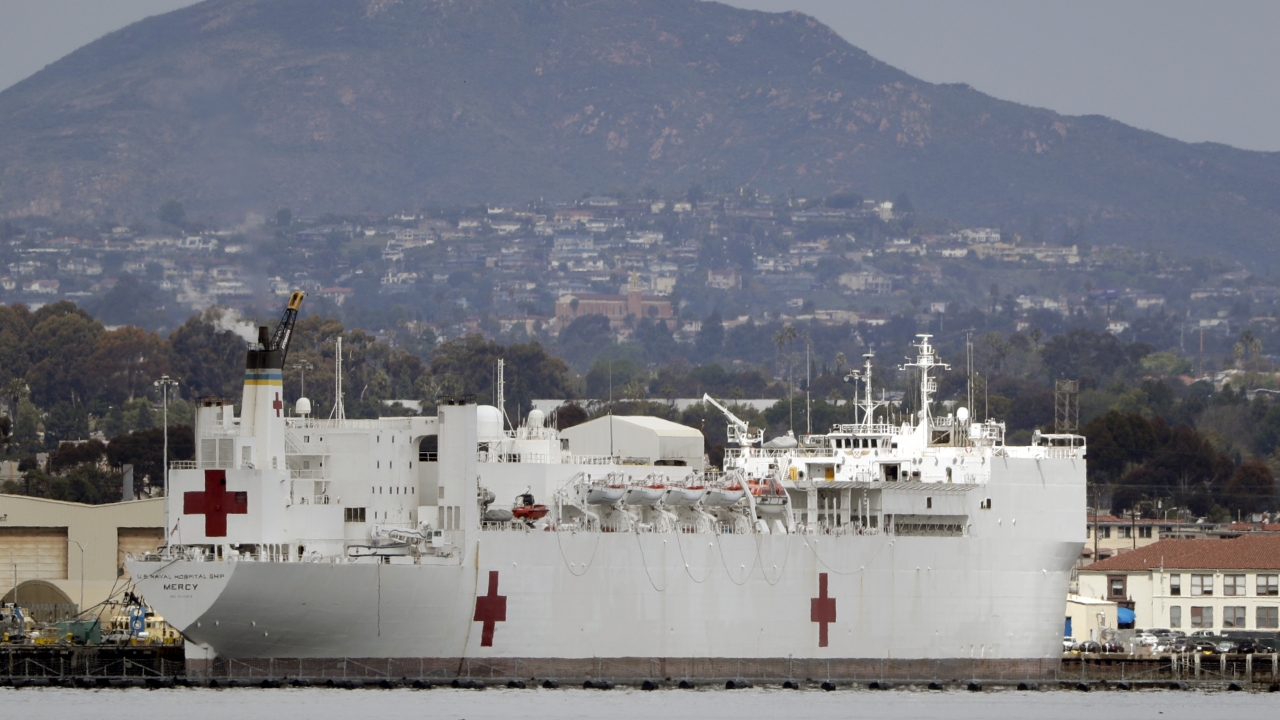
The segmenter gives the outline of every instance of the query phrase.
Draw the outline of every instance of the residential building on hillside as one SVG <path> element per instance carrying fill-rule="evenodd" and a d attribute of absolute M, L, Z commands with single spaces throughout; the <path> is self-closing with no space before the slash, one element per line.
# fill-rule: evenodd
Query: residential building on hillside
<path fill-rule="evenodd" d="M 873 272 L 852 272 L 840 275 L 838 281 L 841 286 L 853 292 L 877 295 L 889 295 L 892 291 L 892 278 Z"/>
<path fill-rule="evenodd" d="M 644 294 L 633 285 L 626 294 L 610 294 L 576 293 L 562 295 L 556 303 L 556 317 L 562 328 L 577 318 L 589 315 L 602 315 L 608 317 L 611 326 L 615 329 L 625 325 L 629 317 L 636 321 L 645 317 L 657 319 L 673 318 L 672 305 L 669 300 L 661 296 Z"/>
<path fill-rule="evenodd" d="M 737 289 L 740 285 L 740 279 L 736 272 L 730 269 L 720 270 L 713 270 L 708 270 L 707 286 L 712 288 L 726 290 Z"/>
<path fill-rule="evenodd" d="M 1256 533 L 1229 539 L 1208 539 L 1202 540 L 1168 539 L 1081 568 L 1078 572 L 1079 595 L 1115 602 L 1134 611 L 1135 627 L 1160 627 L 1190 631 L 1254 630 L 1280 632 L 1280 534 Z"/>

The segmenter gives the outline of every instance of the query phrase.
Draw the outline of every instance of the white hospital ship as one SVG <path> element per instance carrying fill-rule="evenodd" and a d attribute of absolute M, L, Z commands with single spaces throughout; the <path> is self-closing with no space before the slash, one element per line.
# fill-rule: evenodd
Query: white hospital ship
<path fill-rule="evenodd" d="M 536 410 L 510 430 L 498 410 L 464 397 L 441 398 L 436 416 L 364 420 L 312 417 L 305 398 L 287 415 L 280 373 L 301 294 L 295 294 L 273 336 L 264 327 L 248 354 L 240 417 L 228 401 L 204 399 L 196 412 L 196 460 L 172 465 L 167 511 L 169 545 L 156 555 L 129 558 L 128 566 L 144 599 L 187 637 L 189 653 L 241 662 L 299 663 L 358 657 L 413 672 L 485 664 L 517 675 L 602 672 L 606 664 L 640 674 L 688 674 L 732 660 L 777 668 L 817 662 L 851 668 L 873 661 L 981 661 L 1003 667 L 1057 667 L 1067 582 L 1085 535 L 1085 448 L 1079 435 L 1036 435 L 1031 446 L 1006 446 L 1003 424 L 971 420 L 963 407 L 944 417 L 931 414 L 937 359 L 926 335 L 918 346 L 919 414 L 900 425 L 878 419 L 867 370 L 860 422 L 803 438 L 791 448 L 765 448 L 762 435 L 727 413 L 733 442 L 723 474 L 661 460 L 583 455 Z M 421 449 L 435 435 L 439 453 Z"/>

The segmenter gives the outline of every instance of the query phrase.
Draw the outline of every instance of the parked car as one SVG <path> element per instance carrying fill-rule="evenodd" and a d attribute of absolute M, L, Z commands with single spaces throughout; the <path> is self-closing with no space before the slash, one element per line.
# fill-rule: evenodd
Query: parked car
<path fill-rule="evenodd" d="M 1125 651 L 1122 645 L 1113 641 L 1101 642 L 1102 652 L 1107 653 L 1120 653 Z"/>
<path fill-rule="evenodd" d="M 1217 645 L 1212 641 L 1202 637 L 1200 638 L 1194 638 L 1189 640 L 1188 647 L 1189 651 L 1194 652 L 1201 652 L 1207 654 L 1211 654 L 1217 652 Z"/>
<path fill-rule="evenodd" d="M 1266 649 L 1261 647 L 1252 639 L 1242 639 L 1236 642 L 1236 646 L 1233 652 L 1244 654 L 1248 654 L 1267 651 Z"/>
<path fill-rule="evenodd" d="M 1102 646 L 1098 643 L 1093 641 L 1085 641 L 1077 644 L 1073 649 L 1075 652 L 1082 653 L 1099 653 L 1103 652 Z"/>
<path fill-rule="evenodd" d="M 1143 631 L 1142 633 L 1134 635 L 1133 642 L 1137 645 L 1149 647 L 1153 647 L 1157 645 L 1159 641 L 1157 636 L 1147 631 Z"/>
<path fill-rule="evenodd" d="M 1074 647 L 1076 643 L 1073 637 L 1063 637 L 1063 652 L 1070 652 Z"/>
<path fill-rule="evenodd" d="M 1220 640 L 1215 644 L 1217 653 L 1222 654 L 1236 653 L 1238 645 L 1236 641 L 1228 640 Z"/>
<path fill-rule="evenodd" d="M 1219 634 L 1213 630 L 1195 630 L 1188 636 L 1191 638 L 1216 638 Z"/>

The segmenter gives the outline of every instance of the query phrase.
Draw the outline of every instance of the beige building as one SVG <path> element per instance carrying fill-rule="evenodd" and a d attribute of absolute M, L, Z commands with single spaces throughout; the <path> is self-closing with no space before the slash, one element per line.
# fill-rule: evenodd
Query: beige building
<path fill-rule="evenodd" d="M 1178 525 L 1174 523 L 1145 519 L 1135 519 L 1106 515 L 1095 518 L 1091 514 L 1086 531 L 1086 540 L 1082 555 L 1082 561 L 1094 561 L 1095 546 L 1097 551 L 1097 559 L 1103 559 L 1153 544 L 1159 541 L 1161 537 L 1173 532 Z"/>
<path fill-rule="evenodd" d="M 1081 568 L 1078 572 L 1078 588 L 1081 596 L 1114 602 L 1135 612 L 1135 627 L 1180 629 L 1189 632 L 1197 630 L 1257 630 L 1274 632 L 1280 630 L 1280 535 L 1258 533 L 1227 539 L 1167 539 Z"/>
<path fill-rule="evenodd" d="M 1067 598 L 1064 637 L 1069 637 L 1078 642 L 1086 641 L 1098 641 L 1102 639 L 1104 629 L 1117 629 L 1117 611 L 1118 607 L 1117 602 L 1071 594 Z"/>
<path fill-rule="evenodd" d="M 125 554 L 152 551 L 163 544 L 164 498 L 99 505 L 89 505 L 13 495 L 0 495 L 0 584 L 5 602 L 14 602 L 16 584 L 18 602 L 42 619 L 73 614 L 77 608 L 89 608 L 126 588 L 129 580 L 124 565 Z"/>

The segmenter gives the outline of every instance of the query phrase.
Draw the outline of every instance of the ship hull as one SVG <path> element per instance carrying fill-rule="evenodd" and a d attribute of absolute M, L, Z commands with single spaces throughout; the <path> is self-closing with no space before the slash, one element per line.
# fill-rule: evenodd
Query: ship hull
<path fill-rule="evenodd" d="M 975 511 L 961 536 L 847 535 L 501 531 L 472 531 L 451 564 L 385 564 L 374 562 L 129 562 L 142 596 L 190 639 L 220 658 L 313 659 L 361 658 L 491 662 L 549 660 L 730 658 L 744 660 L 944 660 L 1041 661 L 1060 657 L 1064 604 L 1071 568 L 1083 547 L 1083 461 L 1003 460 L 981 491 L 990 510 Z"/>

